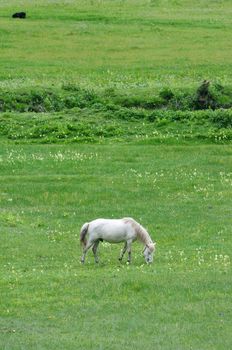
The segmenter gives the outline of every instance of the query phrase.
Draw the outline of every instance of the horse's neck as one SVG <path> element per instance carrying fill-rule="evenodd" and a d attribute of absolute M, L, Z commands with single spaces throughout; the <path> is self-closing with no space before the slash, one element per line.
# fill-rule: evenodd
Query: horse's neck
<path fill-rule="evenodd" d="M 152 242 L 151 238 L 149 234 L 142 226 L 138 224 L 137 233 L 138 236 L 141 241 L 146 245 Z"/>

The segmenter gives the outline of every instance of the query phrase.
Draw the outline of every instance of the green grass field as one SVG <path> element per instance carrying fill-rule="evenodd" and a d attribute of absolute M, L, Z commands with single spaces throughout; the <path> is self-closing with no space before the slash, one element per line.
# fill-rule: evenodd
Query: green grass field
<path fill-rule="evenodd" d="M 232 348 L 231 239 L 232 209 L 232 89 L 231 60 L 232 8 L 231 1 L 221 0 L 134 0 L 58 1 L 2 0 L 0 6 L 0 350 L 117 350 L 121 349 L 174 350 L 227 350 Z M 131 216 L 145 226 L 158 246 L 153 265 L 146 265 L 142 255 L 142 245 L 135 243 L 132 248 L 132 264 L 119 263 L 118 257 L 123 244 L 110 245 L 105 242 L 100 244 L 100 263 L 95 265 L 92 251 L 87 254 L 85 266 L 80 264 L 81 250 L 79 242 L 79 231 L 83 223 L 99 217 L 116 218 Z M 200 107 L 197 89 L 204 79 L 210 79 L 210 88 L 205 105 Z M 10 17 L 15 11 L 27 11 L 26 20 L 15 20 Z"/>
<path fill-rule="evenodd" d="M 1 65 L 0 75 L 3 86 L 16 86 L 41 84 L 56 85 L 68 80 L 77 81 L 84 85 L 97 87 L 116 86 L 120 89 L 144 89 L 148 90 L 164 86 L 183 87 L 195 85 L 204 79 L 212 79 L 226 85 L 232 83 L 231 66 L 231 60 L 232 50 L 229 44 L 232 30 L 232 7 L 229 1 L 184 0 L 179 1 L 171 0 L 133 0 L 118 1 L 104 0 L 94 1 L 90 0 L 84 1 L 55 1 L 41 0 L 34 3 L 29 0 L 19 2 L 15 0 L 8 1 L 2 0 L 0 5 Z M 11 19 L 12 12 L 26 10 L 28 17 L 25 21 Z"/>
<path fill-rule="evenodd" d="M 1 349 L 120 349 L 139 349 L 143 346 L 149 349 L 229 349 L 231 344 L 231 221 L 232 189 L 231 162 L 232 148 L 228 146 L 139 146 L 127 145 L 29 146 L 6 146 L 1 148 L 1 275 Z M 117 261 L 121 245 L 108 245 L 103 243 L 100 248 L 100 263 L 96 267 L 91 251 L 87 256 L 85 267 L 80 264 L 79 230 L 84 221 L 98 217 L 119 217 L 132 215 L 148 229 L 153 239 L 157 241 L 157 252 L 153 266 L 145 266 L 141 251 L 143 246 L 135 243 L 133 247 L 132 266 Z"/>

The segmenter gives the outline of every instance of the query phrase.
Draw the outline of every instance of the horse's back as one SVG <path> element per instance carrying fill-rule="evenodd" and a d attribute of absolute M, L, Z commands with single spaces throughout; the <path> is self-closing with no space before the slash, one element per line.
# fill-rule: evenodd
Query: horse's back
<path fill-rule="evenodd" d="M 125 223 L 124 223 L 123 219 L 110 219 L 98 218 L 100 219 L 96 219 L 90 222 L 89 224 L 92 230 L 96 230 L 99 229 L 103 230 L 105 229 L 109 230 L 110 228 L 111 230 L 114 228 L 118 229 L 123 227 Z"/>
<path fill-rule="evenodd" d="M 129 217 L 124 217 L 126 218 L 116 219 L 109 219 L 99 218 L 92 221 L 88 224 L 93 228 L 106 226 L 107 227 L 122 227 L 128 224 L 137 224 L 137 223 L 134 219 Z"/>
<path fill-rule="evenodd" d="M 100 238 L 110 242 L 118 242 L 123 241 L 129 238 L 134 239 L 135 239 L 134 230 L 129 221 L 129 219 L 131 220 L 131 218 L 122 218 L 124 219 L 96 219 L 89 223 L 89 231 L 90 233 L 98 238 Z"/>

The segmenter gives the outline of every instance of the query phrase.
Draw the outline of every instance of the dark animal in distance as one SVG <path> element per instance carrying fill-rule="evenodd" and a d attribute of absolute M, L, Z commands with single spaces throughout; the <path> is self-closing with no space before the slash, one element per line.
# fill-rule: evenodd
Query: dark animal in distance
<path fill-rule="evenodd" d="M 24 12 L 16 12 L 18 13 L 14 13 L 12 16 L 12 18 L 19 18 L 23 19 L 26 18 L 26 13 Z"/>

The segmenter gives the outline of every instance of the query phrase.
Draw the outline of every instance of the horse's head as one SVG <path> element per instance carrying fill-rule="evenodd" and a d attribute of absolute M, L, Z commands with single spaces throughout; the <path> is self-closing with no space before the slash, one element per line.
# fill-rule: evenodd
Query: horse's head
<path fill-rule="evenodd" d="M 150 243 L 146 245 L 143 251 L 143 253 L 146 263 L 151 263 L 153 262 L 153 258 L 155 251 L 155 243 Z"/>

